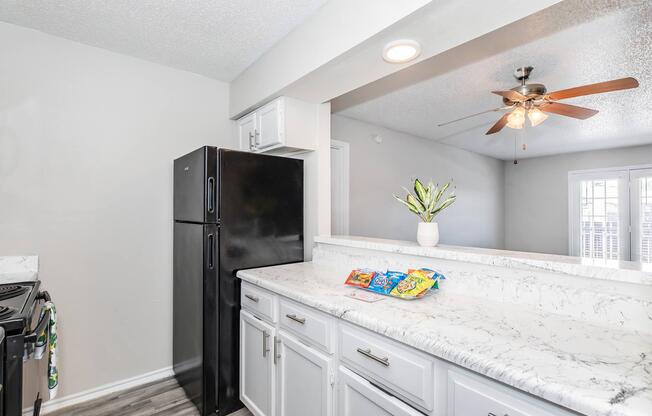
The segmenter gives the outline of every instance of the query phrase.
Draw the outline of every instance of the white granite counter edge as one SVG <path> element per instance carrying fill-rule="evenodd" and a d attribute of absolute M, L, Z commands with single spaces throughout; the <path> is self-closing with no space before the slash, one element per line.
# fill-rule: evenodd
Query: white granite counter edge
<path fill-rule="evenodd" d="M 504 267 L 539 270 L 562 273 L 570 275 L 639 284 L 652 285 L 652 271 L 643 270 L 645 266 L 632 262 L 618 262 L 614 264 L 603 265 L 589 264 L 590 260 L 567 256 L 554 255 L 454 246 L 422 247 L 413 242 L 389 240 L 349 236 L 318 236 L 313 240 L 317 243 L 372 250 L 401 254 L 427 257 Z"/>

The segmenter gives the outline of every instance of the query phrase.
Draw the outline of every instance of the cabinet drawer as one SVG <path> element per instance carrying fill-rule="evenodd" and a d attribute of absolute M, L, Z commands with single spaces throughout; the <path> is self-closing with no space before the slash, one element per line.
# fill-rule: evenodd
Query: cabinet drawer
<path fill-rule="evenodd" d="M 333 332 L 332 328 L 333 322 L 330 317 L 307 307 L 285 299 L 280 299 L 280 324 L 281 328 L 286 329 L 299 337 L 325 351 L 332 353 L 334 349 L 331 341 Z"/>
<path fill-rule="evenodd" d="M 360 328 L 341 324 L 339 337 L 341 359 L 353 368 L 359 371 L 388 390 L 400 396 L 408 402 L 429 411 L 434 409 L 434 360 L 426 355 L 410 348 Z"/>
<path fill-rule="evenodd" d="M 507 415 L 512 416 L 571 416 L 569 412 L 492 381 L 486 380 L 480 376 L 467 374 L 461 370 L 448 370 L 448 410 L 446 414 L 450 416 L 489 415 L 493 414 L 499 416 Z"/>
<path fill-rule="evenodd" d="M 399 400 L 389 395 L 372 385 L 367 381 L 343 367 L 340 367 L 338 372 L 339 386 L 339 394 L 338 399 L 340 416 L 359 416 L 363 415 L 384 416 L 423 416 L 422 413 L 418 412 Z"/>
<path fill-rule="evenodd" d="M 255 315 L 267 320 L 273 323 L 277 322 L 276 305 L 276 295 L 273 294 L 243 281 L 241 289 L 241 306 Z"/>

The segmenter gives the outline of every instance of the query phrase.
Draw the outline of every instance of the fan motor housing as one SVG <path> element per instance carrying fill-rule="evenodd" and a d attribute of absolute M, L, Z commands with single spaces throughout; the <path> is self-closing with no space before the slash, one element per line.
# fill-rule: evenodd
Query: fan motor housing
<path fill-rule="evenodd" d="M 536 83 L 526 84 L 520 85 L 511 89 L 511 90 L 519 93 L 531 99 L 535 99 L 544 95 L 547 91 L 545 85 Z M 515 104 L 515 102 L 507 98 L 503 98 L 503 102 L 507 105 L 511 105 Z"/>

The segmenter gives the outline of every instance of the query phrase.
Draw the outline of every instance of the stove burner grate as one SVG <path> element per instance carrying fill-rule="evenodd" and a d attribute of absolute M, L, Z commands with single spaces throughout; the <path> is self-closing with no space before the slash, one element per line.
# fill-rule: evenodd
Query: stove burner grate
<path fill-rule="evenodd" d="M 0 300 L 12 298 L 20 295 L 26 292 L 28 289 L 27 287 L 18 285 L 7 285 L 5 286 L 0 286 Z"/>
<path fill-rule="evenodd" d="M 0 305 L 0 320 L 8 319 L 9 318 L 13 316 L 17 311 L 16 309 L 9 307 Z"/>

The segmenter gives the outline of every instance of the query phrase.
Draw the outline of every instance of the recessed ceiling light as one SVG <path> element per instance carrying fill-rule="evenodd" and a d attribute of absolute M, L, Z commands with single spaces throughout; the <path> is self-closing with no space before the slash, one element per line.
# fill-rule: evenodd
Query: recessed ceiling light
<path fill-rule="evenodd" d="M 421 48 L 419 43 L 413 40 L 398 40 L 388 43 L 383 50 L 383 59 L 390 63 L 404 63 L 413 60 L 419 56 L 421 52 Z"/>

